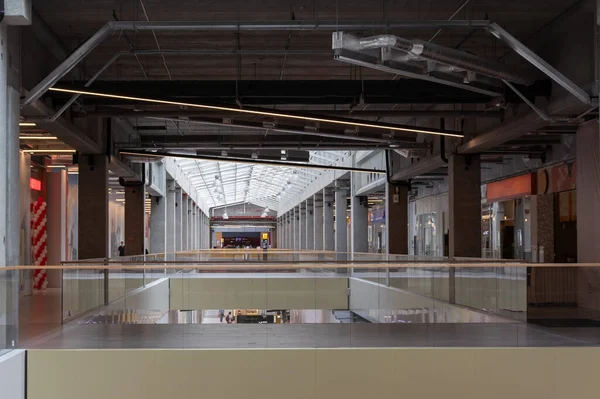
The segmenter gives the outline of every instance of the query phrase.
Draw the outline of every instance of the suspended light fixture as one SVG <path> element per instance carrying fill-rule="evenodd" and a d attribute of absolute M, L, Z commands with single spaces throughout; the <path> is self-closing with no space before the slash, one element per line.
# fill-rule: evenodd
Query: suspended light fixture
<path fill-rule="evenodd" d="M 226 220 L 230 218 L 229 217 L 226 211 L 223 213 L 223 214 L 222 218 Z"/>
<path fill-rule="evenodd" d="M 331 123 L 354 127 L 363 127 L 380 129 L 388 131 L 398 131 L 416 133 L 439 135 L 453 137 L 465 137 L 460 133 L 450 132 L 418 127 L 395 125 L 389 125 L 381 123 L 343 119 L 331 117 L 302 115 L 276 111 L 268 111 L 264 110 L 207 105 L 138 97 L 96 92 L 57 88 L 53 87 L 48 90 L 52 91 L 82 95 L 125 100 L 129 100 L 157 104 L 173 105 L 181 107 L 186 107 L 245 114 L 265 116 L 277 118 L 300 120 L 314 122 Z"/>

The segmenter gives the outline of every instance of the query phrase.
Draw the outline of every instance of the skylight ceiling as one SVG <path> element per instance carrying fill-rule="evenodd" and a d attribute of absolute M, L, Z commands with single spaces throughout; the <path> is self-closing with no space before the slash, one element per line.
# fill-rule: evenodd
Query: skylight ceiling
<path fill-rule="evenodd" d="M 182 170 L 209 207 L 220 206 L 241 203 L 252 203 L 278 211 L 280 201 L 299 193 L 327 170 L 290 167 L 270 166 L 266 165 L 182 159 L 178 161 Z M 351 152 L 333 151 L 311 151 L 311 163 L 327 165 L 337 165 Z"/>

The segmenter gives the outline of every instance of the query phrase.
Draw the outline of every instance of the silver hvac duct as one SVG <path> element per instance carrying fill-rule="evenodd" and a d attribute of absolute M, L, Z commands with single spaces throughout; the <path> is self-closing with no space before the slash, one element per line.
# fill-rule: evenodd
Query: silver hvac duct
<path fill-rule="evenodd" d="M 347 45 L 349 50 L 365 50 L 383 48 L 391 48 L 396 49 L 408 54 L 415 61 L 419 60 L 430 61 L 446 65 L 455 68 L 498 79 L 526 85 L 531 85 L 535 80 L 535 76 L 530 73 L 523 71 L 514 71 L 499 63 L 476 56 L 462 51 L 441 46 L 421 40 L 409 40 L 392 35 L 382 35 L 353 40 L 349 40 L 348 35 L 344 35 L 344 40 Z"/>
<path fill-rule="evenodd" d="M 126 158 L 129 162 L 134 164 L 145 163 L 156 163 L 163 160 L 164 157 L 151 156 L 139 155 L 127 155 Z"/>

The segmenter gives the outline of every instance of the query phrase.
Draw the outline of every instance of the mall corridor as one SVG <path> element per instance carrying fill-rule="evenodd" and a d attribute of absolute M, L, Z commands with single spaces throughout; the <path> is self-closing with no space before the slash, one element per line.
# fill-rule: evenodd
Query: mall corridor
<path fill-rule="evenodd" d="M 596 372 L 600 354 L 600 221 L 599 0 L 459 0 L 311 2 L 240 0 L 0 0 L 0 301 L 0 399 L 110 398 L 149 399 L 203 397 L 214 398 L 397 398 L 573 398 L 597 396 Z"/>

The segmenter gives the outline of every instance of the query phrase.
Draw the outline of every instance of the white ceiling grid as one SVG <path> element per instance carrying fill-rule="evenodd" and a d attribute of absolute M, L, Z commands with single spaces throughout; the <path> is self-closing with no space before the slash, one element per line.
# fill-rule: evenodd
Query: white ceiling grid
<path fill-rule="evenodd" d="M 199 195 L 210 208 L 241 203 L 251 203 L 278 211 L 280 202 L 301 192 L 325 171 L 317 169 L 227 162 L 221 162 L 200 160 L 178 159 L 179 166 Z M 346 157 L 351 155 L 351 152 L 341 151 L 310 151 L 310 164 L 337 165 Z"/>

